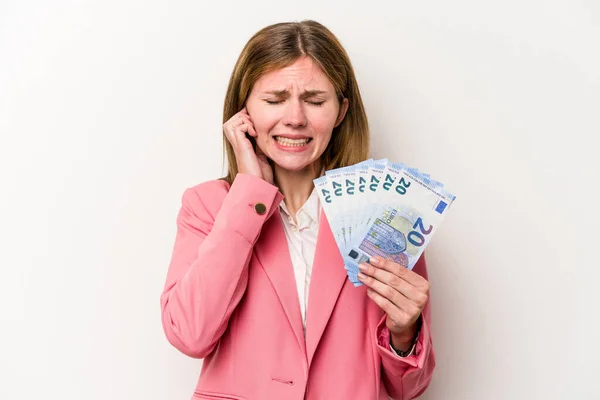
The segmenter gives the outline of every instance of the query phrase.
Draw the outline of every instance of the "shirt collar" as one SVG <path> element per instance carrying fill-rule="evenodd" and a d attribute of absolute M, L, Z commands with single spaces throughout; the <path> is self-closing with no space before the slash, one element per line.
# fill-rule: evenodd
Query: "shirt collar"
<path fill-rule="evenodd" d="M 314 187 L 309 197 L 305 203 L 298 211 L 303 210 L 309 217 L 313 222 L 318 223 L 319 221 L 319 217 L 321 209 L 321 205 L 319 199 L 316 189 Z M 286 206 L 284 201 L 281 201 L 280 208 L 289 216 L 291 216 Z"/>

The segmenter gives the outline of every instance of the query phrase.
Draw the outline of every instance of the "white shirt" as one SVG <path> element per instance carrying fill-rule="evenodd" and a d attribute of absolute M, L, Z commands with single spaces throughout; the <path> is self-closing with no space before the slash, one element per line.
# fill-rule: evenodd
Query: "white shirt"
<path fill-rule="evenodd" d="M 308 302 L 308 294 L 318 234 L 319 224 L 319 218 L 322 208 L 315 188 L 313 190 L 306 202 L 296 213 L 296 223 L 287 208 L 284 201 L 279 204 L 279 210 L 288 244 L 297 287 L 304 333 L 306 333 L 306 310 Z M 398 355 L 390 344 L 390 349 L 394 354 Z M 414 350 L 414 346 L 410 353 L 411 355 Z"/>
<path fill-rule="evenodd" d="M 283 200 L 280 204 L 280 213 L 283 224 L 291 258 L 298 293 L 303 326 L 305 332 L 306 324 L 306 310 L 308 302 L 308 295 L 313 263 L 317 240 L 321 207 L 317 193 L 314 188 L 311 194 L 305 203 L 296 213 L 296 221 L 295 223 Z"/>

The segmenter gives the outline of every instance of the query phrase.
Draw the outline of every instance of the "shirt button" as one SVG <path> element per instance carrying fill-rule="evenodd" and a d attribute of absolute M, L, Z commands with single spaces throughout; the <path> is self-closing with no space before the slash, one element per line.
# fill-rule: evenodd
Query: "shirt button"
<path fill-rule="evenodd" d="M 256 203 L 254 207 L 255 211 L 260 215 L 264 215 L 265 214 L 267 210 L 266 206 L 262 203 Z"/>

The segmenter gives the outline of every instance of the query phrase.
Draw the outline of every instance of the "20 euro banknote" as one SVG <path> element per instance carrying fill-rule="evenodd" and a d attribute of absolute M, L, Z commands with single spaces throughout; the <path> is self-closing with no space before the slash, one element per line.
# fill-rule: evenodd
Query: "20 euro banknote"
<path fill-rule="evenodd" d="M 412 173 L 406 168 L 402 168 L 389 178 L 385 176 L 381 178 L 384 182 L 380 186 L 378 192 L 379 201 L 374 205 L 374 209 L 371 214 L 371 220 L 361 234 L 347 246 L 343 258 L 351 280 L 358 274 L 358 264 L 368 261 L 370 257 L 376 255 L 393 261 L 412 269 L 433 236 L 455 198 L 454 196 L 437 185 L 428 184 L 426 177 Z"/>

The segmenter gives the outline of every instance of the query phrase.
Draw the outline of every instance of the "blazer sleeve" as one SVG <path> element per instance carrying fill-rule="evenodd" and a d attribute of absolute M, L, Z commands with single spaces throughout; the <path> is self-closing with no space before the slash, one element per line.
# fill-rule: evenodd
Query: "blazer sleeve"
<path fill-rule="evenodd" d="M 248 279 L 248 266 L 254 245 L 258 238 L 264 223 L 276 210 L 283 197 L 276 186 L 251 175 L 238 174 L 227 193 L 226 184 L 220 181 L 212 181 L 185 190 L 177 219 L 177 232 L 165 285 L 160 299 L 163 330 L 169 342 L 184 354 L 196 358 L 203 358 L 210 354 L 227 327 L 229 319 L 246 290 Z M 266 205 L 266 212 L 259 207 L 255 209 L 257 202 Z"/>
<path fill-rule="evenodd" d="M 381 359 L 382 379 L 389 395 L 396 400 L 406 400 L 416 398 L 424 392 L 430 383 L 435 365 L 435 357 L 430 328 L 431 318 L 429 300 L 422 311 L 422 323 L 415 349 L 412 355 L 402 358 L 393 353 L 390 348 L 390 332 L 386 325 L 386 315 L 382 318 L 376 328 L 377 346 Z M 423 254 L 412 270 L 422 275 L 426 280 L 428 278 L 425 258 Z"/>

